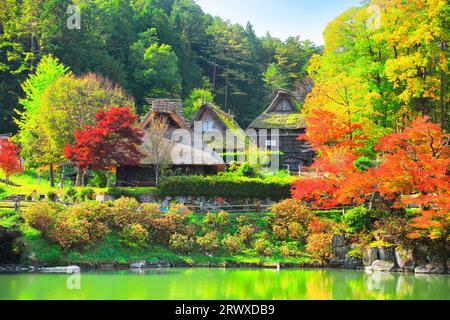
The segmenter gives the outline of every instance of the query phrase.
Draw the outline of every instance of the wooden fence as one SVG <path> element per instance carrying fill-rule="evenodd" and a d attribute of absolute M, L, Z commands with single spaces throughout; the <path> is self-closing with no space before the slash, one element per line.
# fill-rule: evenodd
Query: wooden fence
<path fill-rule="evenodd" d="M 213 209 L 207 206 L 202 203 L 199 205 L 186 204 L 186 207 L 191 211 L 197 213 L 209 213 L 207 212 L 215 213 L 223 211 L 231 213 L 255 213 L 270 212 L 273 205 L 262 204 L 258 203 L 252 203 L 240 205 L 217 205 L 217 207 Z M 21 197 L 13 197 L 1 200 L 0 201 L 0 209 L 9 209 L 14 210 L 18 212 L 22 209 L 28 207 L 36 202 L 34 201 L 26 200 Z M 334 211 L 338 210 L 344 212 L 354 207 L 339 207 L 337 208 L 332 208 L 328 210 L 312 210 L 315 211 Z M 75 205 L 72 203 L 62 203 L 68 206 Z M 163 211 L 168 208 L 162 208 Z"/>

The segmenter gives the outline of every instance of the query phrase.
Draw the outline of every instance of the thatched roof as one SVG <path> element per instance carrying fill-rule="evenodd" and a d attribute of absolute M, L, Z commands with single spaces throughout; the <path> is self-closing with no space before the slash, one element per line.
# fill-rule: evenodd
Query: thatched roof
<path fill-rule="evenodd" d="M 197 111 L 191 122 L 200 121 L 204 113 L 208 110 L 214 115 L 217 121 L 224 129 L 235 130 L 242 130 L 235 120 L 233 115 L 225 112 L 219 107 L 211 103 L 204 103 Z"/>
<path fill-rule="evenodd" d="M 197 121 L 201 121 L 203 115 L 208 111 L 213 115 L 216 120 L 217 124 L 222 127 L 223 131 L 228 130 L 234 133 L 234 134 L 239 140 L 246 141 L 246 136 L 245 132 L 239 125 L 235 120 L 233 115 L 224 111 L 218 106 L 212 103 L 204 103 L 198 110 L 193 118 L 191 122 L 191 126 L 193 126 L 193 123 Z"/>
<path fill-rule="evenodd" d="M 145 130 L 157 115 L 163 115 L 171 119 L 180 128 L 186 129 L 190 127 L 187 122 L 183 116 L 182 108 L 182 104 L 180 100 L 170 99 L 147 99 L 146 101 L 151 104 L 150 110 L 141 122 L 140 127 Z"/>
<path fill-rule="evenodd" d="M 274 98 L 268 108 L 256 119 L 250 124 L 249 128 L 258 129 L 302 129 L 306 128 L 306 122 L 300 111 L 300 105 L 292 93 L 286 90 L 279 89 L 274 92 Z"/>

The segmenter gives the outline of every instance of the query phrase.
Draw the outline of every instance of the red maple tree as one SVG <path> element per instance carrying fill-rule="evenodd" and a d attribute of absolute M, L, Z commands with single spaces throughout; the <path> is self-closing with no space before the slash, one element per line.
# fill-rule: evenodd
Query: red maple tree
<path fill-rule="evenodd" d="M 0 142 L 0 169 L 5 176 L 5 183 L 9 185 L 9 177 L 13 174 L 22 172 L 22 167 L 19 155 L 20 151 L 20 147 L 16 145 L 12 142 L 3 138 Z"/>
<path fill-rule="evenodd" d="M 292 187 L 293 198 L 311 202 L 315 207 L 326 208 L 348 204 L 355 205 L 367 203 L 376 195 L 380 195 L 386 204 L 392 208 L 404 208 L 410 205 L 420 206 L 419 210 L 411 225 L 417 230 L 410 234 L 410 238 L 428 237 L 432 239 L 449 238 L 450 218 L 450 178 L 448 174 L 450 167 L 450 136 L 444 134 L 441 128 L 424 117 L 418 117 L 403 132 L 390 134 L 381 138 L 375 149 L 378 153 L 378 161 L 379 165 L 364 172 L 357 170 L 353 163 L 361 154 L 357 151 L 358 147 L 364 140 L 363 136 L 358 136 L 358 126 L 351 125 L 339 127 L 339 123 L 334 123 L 335 129 L 328 124 L 335 121 L 331 112 L 315 112 L 307 120 L 310 125 L 305 138 L 318 150 L 318 158 L 312 166 L 317 172 L 315 176 L 298 180 Z M 337 131 L 342 130 L 342 135 Z"/>
<path fill-rule="evenodd" d="M 450 178 L 448 174 L 450 167 L 450 136 L 443 133 L 442 129 L 425 117 L 418 117 L 402 133 L 394 133 L 381 138 L 376 148 L 380 153 L 380 165 L 371 171 L 372 179 L 375 183 L 374 189 L 384 198 L 393 201 L 395 207 L 404 207 L 408 205 L 420 206 L 420 210 L 411 225 L 418 230 L 409 236 L 415 238 L 426 236 L 432 239 L 447 238 L 450 234 Z"/>
<path fill-rule="evenodd" d="M 76 141 L 75 145 L 66 145 L 64 151 L 65 157 L 73 162 L 80 171 L 84 172 L 87 170 L 107 170 L 119 165 L 134 165 L 138 164 L 143 155 L 137 147 L 142 144 L 143 134 L 142 130 L 136 126 L 137 116 L 132 113 L 128 107 L 119 108 L 115 107 L 105 111 L 101 111 L 96 114 L 97 122 L 95 126 L 84 126 L 82 130 L 75 132 L 74 136 Z"/>
<path fill-rule="evenodd" d="M 308 128 L 305 135 L 299 137 L 299 139 L 305 139 L 313 147 L 317 154 L 317 157 L 310 169 L 316 173 L 311 177 L 298 180 L 293 186 L 292 193 L 294 198 L 304 200 L 310 202 L 313 206 L 325 209 L 331 208 L 341 204 L 351 204 L 355 202 L 355 198 L 359 198 L 357 193 L 341 192 L 349 179 L 359 181 L 360 172 L 355 169 L 354 162 L 361 154 L 358 148 L 362 146 L 366 137 L 360 133 L 361 126 L 357 124 L 342 118 L 333 112 L 321 110 L 314 110 L 307 118 Z"/>

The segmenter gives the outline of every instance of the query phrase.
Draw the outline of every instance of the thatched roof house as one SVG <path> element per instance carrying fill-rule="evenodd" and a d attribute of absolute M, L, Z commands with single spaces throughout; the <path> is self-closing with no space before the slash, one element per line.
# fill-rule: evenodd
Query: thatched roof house
<path fill-rule="evenodd" d="M 205 103 L 198 109 L 191 122 L 191 126 L 193 129 L 196 124 L 200 124 L 203 133 L 214 131 L 218 131 L 222 133 L 224 138 L 224 144 L 225 142 L 226 132 L 229 131 L 229 133 L 234 135 L 240 143 L 245 144 L 246 136 L 244 131 L 235 120 L 233 115 L 224 111 L 219 107 L 212 103 Z M 218 144 L 213 142 L 208 145 L 215 149 L 221 149 L 226 146 L 223 144 Z M 241 149 L 236 146 L 235 151 Z"/>
<path fill-rule="evenodd" d="M 268 149 L 278 149 L 282 154 L 282 169 L 287 169 L 293 172 L 297 172 L 304 166 L 311 164 L 314 156 L 314 152 L 305 141 L 298 140 L 299 136 L 305 133 L 306 127 L 306 122 L 301 113 L 301 105 L 290 91 L 278 89 L 274 93 L 274 97 L 270 105 L 261 115 L 250 124 L 249 129 L 255 129 L 260 137 L 260 139 L 267 139 L 259 144 L 264 146 Z M 272 130 L 279 129 L 279 137 L 261 135 L 261 130 Z"/>
<path fill-rule="evenodd" d="M 138 166 L 123 166 L 117 168 L 116 178 L 118 186 L 147 186 L 154 185 L 158 179 L 160 167 L 164 165 L 170 170 L 179 174 L 211 175 L 224 170 L 225 164 L 222 158 L 210 148 L 202 143 L 198 144 L 194 144 L 194 134 L 188 123 L 183 117 L 181 105 L 181 101 L 168 99 L 154 99 L 148 100 L 151 104 L 151 109 L 141 122 L 140 126 L 145 133 L 140 150 L 145 155 Z M 174 132 L 179 129 L 183 129 L 185 134 L 190 138 L 186 140 L 174 140 L 173 136 Z"/>
<path fill-rule="evenodd" d="M 258 129 L 295 129 L 300 130 L 306 128 L 306 123 L 304 118 L 301 113 L 301 106 L 292 93 L 286 90 L 278 89 L 275 92 L 274 97 L 269 107 L 256 119 L 250 124 L 249 128 Z"/>

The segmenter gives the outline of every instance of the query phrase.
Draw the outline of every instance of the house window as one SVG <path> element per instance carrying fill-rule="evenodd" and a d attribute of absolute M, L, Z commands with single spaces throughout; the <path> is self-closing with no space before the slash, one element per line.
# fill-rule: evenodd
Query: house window
<path fill-rule="evenodd" d="M 207 121 L 203 121 L 202 123 L 202 127 L 204 132 L 211 131 L 213 128 L 213 121 L 209 121 L 211 120 Z"/>
<path fill-rule="evenodd" d="M 277 140 L 266 140 L 266 147 L 276 147 L 277 145 Z"/>

